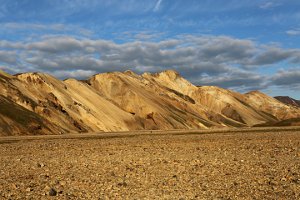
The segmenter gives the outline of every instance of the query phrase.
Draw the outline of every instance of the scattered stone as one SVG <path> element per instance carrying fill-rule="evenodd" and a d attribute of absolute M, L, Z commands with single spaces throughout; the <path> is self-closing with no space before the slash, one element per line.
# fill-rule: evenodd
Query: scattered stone
<path fill-rule="evenodd" d="M 291 148 L 300 149 L 300 131 L 290 131 L 283 134 L 275 134 L 271 132 L 259 133 L 210 134 L 192 135 L 153 136 L 125 137 L 99 140 L 95 139 L 85 140 L 78 139 L 74 140 L 32 141 L 24 143 L 0 144 L 0 199 L 28 199 L 32 198 L 49 199 L 175 199 L 265 199 L 263 198 L 274 199 L 282 197 L 286 199 L 300 199 L 298 190 L 300 183 L 299 160 L 295 159 L 295 154 L 282 150 L 276 157 L 276 163 L 269 155 L 273 151 L 275 142 L 280 141 L 280 149 Z M 20 156 L 24 157 L 22 163 L 15 161 Z M 259 144 L 264 150 L 258 153 Z M 111 152 L 114 156 L 109 156 L 107 152 Z M 32 151 L 34 156 L 28 156 Z M 202 149 L 196 151 L 197 146 Z M 32 171 L 31 166 L 37 168 Z"/>
<path fill-rule="evenodd" d="M 127 185 L 128 184 L 124 181 L 125 182 L 121 182 L 117 184 L 119 186 L 126 187 Z"/>
<path fill-rule="evenodd" d="M 45 165 L 42 163 L 38 163 L 37 166 L 41 168 L 43 168 Z"/>
<path fill-rule="evenodd" d="M 288 180 L 284 177 L 280 179 L 282 180 L 280 181 L 284 181 L 284 182 Z"/>
<path fill-rule="evenodd" d="M 17 188 L 18 190 L 18 186 L 17 185 L 13 183 L 14 184 L 11 184 L 12 189 L 16 190 Z"/>
<path fill-rule="evenodd" d="M 56 196 L 57 195 L 57 191 L 55 189 L 51 188 L 49 191 L 49 195 L 52 196 Z"/>
<path fill-rule="evenodd" d="M 59 181 L 59 184 L 62 186 L 66 185 L 66 182 L 64 181 Z"/>

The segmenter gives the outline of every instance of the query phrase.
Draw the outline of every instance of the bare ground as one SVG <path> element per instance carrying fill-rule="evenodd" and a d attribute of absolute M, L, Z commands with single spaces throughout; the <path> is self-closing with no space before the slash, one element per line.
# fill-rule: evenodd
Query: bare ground
<path fill-rule="evenodd" d="M 0 138 L 0 199 L 300 199 L 300 129 L 283 128 L 277 129 L 256 129 L 200 132 L 196 131 L 161 132 L 153 133 L 146 132 L 138 133 L 121 133 L 79 136 L 53 136 Z"/>

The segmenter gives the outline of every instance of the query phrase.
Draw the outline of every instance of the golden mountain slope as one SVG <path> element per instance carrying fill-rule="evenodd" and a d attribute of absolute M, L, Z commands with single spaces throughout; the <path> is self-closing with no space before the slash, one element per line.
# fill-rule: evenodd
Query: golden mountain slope
<path fill-rule="evenodd" d="M 73 79 L 68 79 L 64 81 L 59 80 L 49 75 L 40 73 L 25 73 L 12 76 L 0 71 L 0 126 L 1 135 L 24 134 L 51 134 L 100 131 L 123 131 L 145 129 L 189 129 L 221 127 L 241 127 L 267 123 L 272 123 L 286 119 L 299 117 L 300 109 L 288 106 L 262 93 L 252 92 L 244 95 L 233 91 L 211 86 L 197 87 L 181 77 L 176 71 L 169 70 L 154 74 L 146 73 L 139 75 L 129 71 L 98 74 L 85 81 L 80 81 Z M 26 118 L 30 119 L 25 125 L 19 122 Z M 13 115 L 9 114 L 8 110 L 17 114 Z"/>
<path fill-rule="evenodd" d="M 48 116 L 44 116 L 50 118 L 57 124 L 68 129 L 75 131 L 80 131 L 84 132 L 89 131 L 111 131 L 130 130 L 136 128 L 135 126 L 128 126 L 126 123 L 133 121 L 133 117 L 128 113 L 121 110 L 113 104 L 102 97 L 91 87 L 86 83 L 71 79 L 64 81 L 60 81 L 48 75 L 27 73 L 28 74 L 17 75 L 17 78 L 31 86 L 28 90 L 27 94 L 30 98 L 38 101 L 39 105 L 43 105 L 42 110 L 47 109 L 50 111 Z M 39 113 L 43 115 L 43 112 Z"/>
<path fill-rule="evenodd" d="M 245 96 L 239 93 L 228 90 L 223 89 L 215 86 L 207 86 L 197 87 L 193 85 L 189 82 L 181 77 L 178 73 L 170 70 L 153 75 L 154 79 L 158 82 L 166 86 L 179 91 L 186 95 L 187 95 L 194 99 L 197 105 L 201 106 L 205 106 L 208 112 L 213 111 L 219 113 L 228 118 L 234 120 L 243 124 L 252 125 L 262 123 L 266 121 L 273 120 L 277 120 L 274 117 L 267 115 L 259 110 L 253 109 L 247 102 Z"/>
<path fill-rule="evenodd" d="M 99 92 L 103 96 L 123 110 L 135 117 L 135 122 L 141 125 L 143 129 L 175 129 L 211 127 L 212 126 L 219 126 L 216 123 L 209 121 L 204 110 L 194 105 L 194 100 L 190 99 L 186 99 L 178 92 L 172 90 L 141 76 L 138 75 L 128 71 L 124 73 L 117 72 L 100 74 L 94 76 L 88 80 L 88 83 Z"/>
<path fill-rule="evenodd" d="M 296 108 L 292 106 L 287 105 L 281 102 L 276 99 L 269 96 L 259 91 L 252 91 L 250 92 L 245 94 L 246 100 L 250 105 L 256 109 L 272 115 L 276 117 L 276 118 L 280 120 L 284 120 L 294 118 L 299 118 L 300 116 L 299 108 Z"/>

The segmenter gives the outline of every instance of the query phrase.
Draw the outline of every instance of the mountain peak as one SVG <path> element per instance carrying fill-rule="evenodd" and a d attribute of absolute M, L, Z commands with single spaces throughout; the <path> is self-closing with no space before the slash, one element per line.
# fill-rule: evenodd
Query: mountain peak
<path fill-rule="evenodd" d="M 296 107 L 300 107 L 300 101 L 292 98 L 288 96 L 275 96 L 274 98 L 283 103 L 287 105 L 295 106 Z"/>
<path fill-rule="evenodd" d="M 179 73 L 177 71 L 173 70 L 169 70 L 171 69 L 163 71 L 157 74 L 160 76 L 166 76 L 170 78 L 172 80 L 174 80 L 180 77 L 181 77 Z"/>
<path fill-rule="evenodd" d="M 124 70 L 124 74 L 130 75 L 132 76 L 136 76 L 139 75 L 134 72 L 130 70 L 126 70 L 125 72 Z"/>

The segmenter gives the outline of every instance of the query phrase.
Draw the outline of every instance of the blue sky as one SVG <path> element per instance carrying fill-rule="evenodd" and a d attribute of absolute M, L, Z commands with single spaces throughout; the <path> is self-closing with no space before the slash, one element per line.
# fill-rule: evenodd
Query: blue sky
<path fill-rule="evenodd" d="M 279 95 L 288 95 L 300 100 L 300 1 L 296 0 L 245 0 L 241 1 L 235 0 L 137 0 L 105 0 L 20 0 L 16 1 L 6 0 L 0 0 L 0 68 L 10 73 L 15 73 L 27 71 L 42 71 L 63 79 L 67 77 L 86 78 L 93 74 L 109 71 L 123 71 L 130 69 L 138 73 L 142 73 L 146 71 L 155 72 L 167 69 L 174 69 L 180 72 L 185 78 L 198 85 L 215 85 L 241 92 L 246 92 L 252 90 L 261 90 L 272 96 Z"/>

